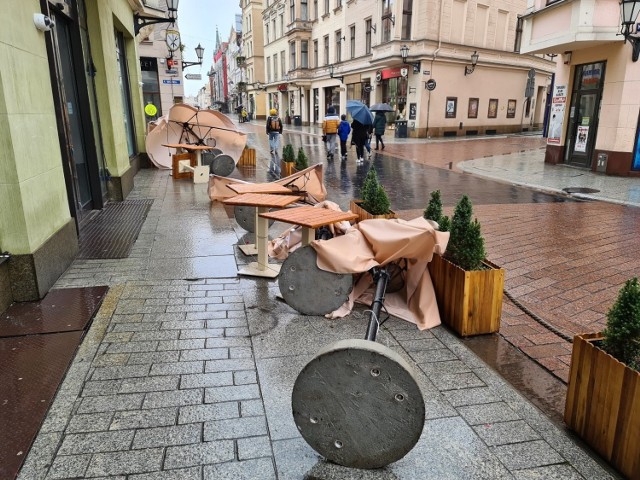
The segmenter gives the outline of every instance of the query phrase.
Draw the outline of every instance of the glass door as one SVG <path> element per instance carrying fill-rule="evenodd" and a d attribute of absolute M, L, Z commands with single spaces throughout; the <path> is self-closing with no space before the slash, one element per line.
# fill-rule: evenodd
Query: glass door
<path fill-rule="evenodd" d="M 604 80 L 605 62 L 599 62 L 591 64 L 580 65 L 576 68 L 569 120 L 569 128 L 567 134 L 567 150 L 566 163 L 579 167 L 592 168 L 593 154 L 597 133 L 599 112 Z"/>

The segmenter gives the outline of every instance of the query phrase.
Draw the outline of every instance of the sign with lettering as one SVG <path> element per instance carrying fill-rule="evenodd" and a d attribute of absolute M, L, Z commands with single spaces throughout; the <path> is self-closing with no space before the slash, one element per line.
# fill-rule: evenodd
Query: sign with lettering
<path fill-rule="evenodd" d="M 398 67 L 396 68 L 385 69 L 381 71 L 381 77 L 383 80 L 386 79 L 401 77 L 402 75 L 402 68 Z"/>
<path fill-rule="evenodd" d="M 186 79 L 191 80 L 201 80 L 202 78 L 201 74 L 186 74 L 185 77 Z"/>
<path fill-rule="evenodd" d="M 181 84 L 181 81 L 177 79 L 163 79 L 162 83 L 165 84 L 170 84 L 177 85 Z"/>

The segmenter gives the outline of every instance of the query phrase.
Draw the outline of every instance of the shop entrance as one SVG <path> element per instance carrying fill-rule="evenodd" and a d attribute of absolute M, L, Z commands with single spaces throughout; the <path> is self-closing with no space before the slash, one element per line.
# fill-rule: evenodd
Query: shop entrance
<path fill-rule="evenodd" d="M 604 81 L 605 62 L 600 62 L 576 66 L 570 109 L 569 124 L 567 134 L 568 147 L 566 151 L 565 163 L 578 167 L 591 168 L 593 161 L 593 154 L 598 126 L 598 119 Z"/>

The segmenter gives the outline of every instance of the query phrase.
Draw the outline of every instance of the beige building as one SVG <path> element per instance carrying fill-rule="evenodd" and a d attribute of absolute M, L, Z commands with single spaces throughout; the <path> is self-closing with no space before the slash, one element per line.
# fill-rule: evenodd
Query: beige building
<path fill-rule="evenodd" d="M 330 104 L 344 114 L 347 100 L 360 100 L 368 104 L 383 102 L 390 104 L 395 112 L 388 114 L 390 129 L 397 120 L 407 120 L 408 136 L 466 135 L 514 132 L 539 128 L 543 122 L 547 91 L 554 64 L 540 56 L 522 55 L 514 52 L 517 16 L 525 12 L 526 1 L 493 0 L 488 2 L 449 0 L 382 0 L 374 2 L 361 0 L 266 0 L 262 23 L 265 30 L 265 68 L 269 90 L 268 105 L 283 104 L 281 114 L 300 115 L 302 123 L 319 123 Z M 403 46 L 407 54 L 405 63 L 402 56 Z M 472 66 L 472 58 L 477 58 L 477 64 Z"/>
<path fill-rule="evenodd" d="M 261 87 L 265 84 L 264 50 L 262 13 L 263 9 L 263 0 L 241 0 L 240 4 L 242 9 L 242 31 L 241 54 L 244 59 L 244 64 L 248 104 L 247 109 L 252 118 L 266 119 L 266 104 L 258 97 L 265 94 Z"/>
<path fill-rule="evenodd" d="M 638 55 L 619 32 L 630 34 L 640 31 L 637 9 L 628 19 L 625 26 L 621 25 L 621 9 L 618 1 L 610 0 L 595 2 L 581 0 L 573 2 L 555 2 L 540 0 L 530 0 L 528 12 L 523 18 L 521 52 L 552 54 L 556 58 L 553 103 L 545 162 L 554 164 L 561 163 L 615 175 L 640 176 L 640 79 L 637 61 Z"/>

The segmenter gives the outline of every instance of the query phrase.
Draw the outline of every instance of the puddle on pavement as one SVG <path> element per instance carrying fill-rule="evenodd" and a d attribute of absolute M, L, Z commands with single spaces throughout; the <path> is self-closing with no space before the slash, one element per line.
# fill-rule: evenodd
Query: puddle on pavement
<path fill-rule="evenodd" d="M 505 340 L 499 335 L 485 335 L 462 340 L 464 344 L 496 371 L 510 384 L 544 413 L 555 423 L 562 424 L 566 394 L 566 385 Z"/>

